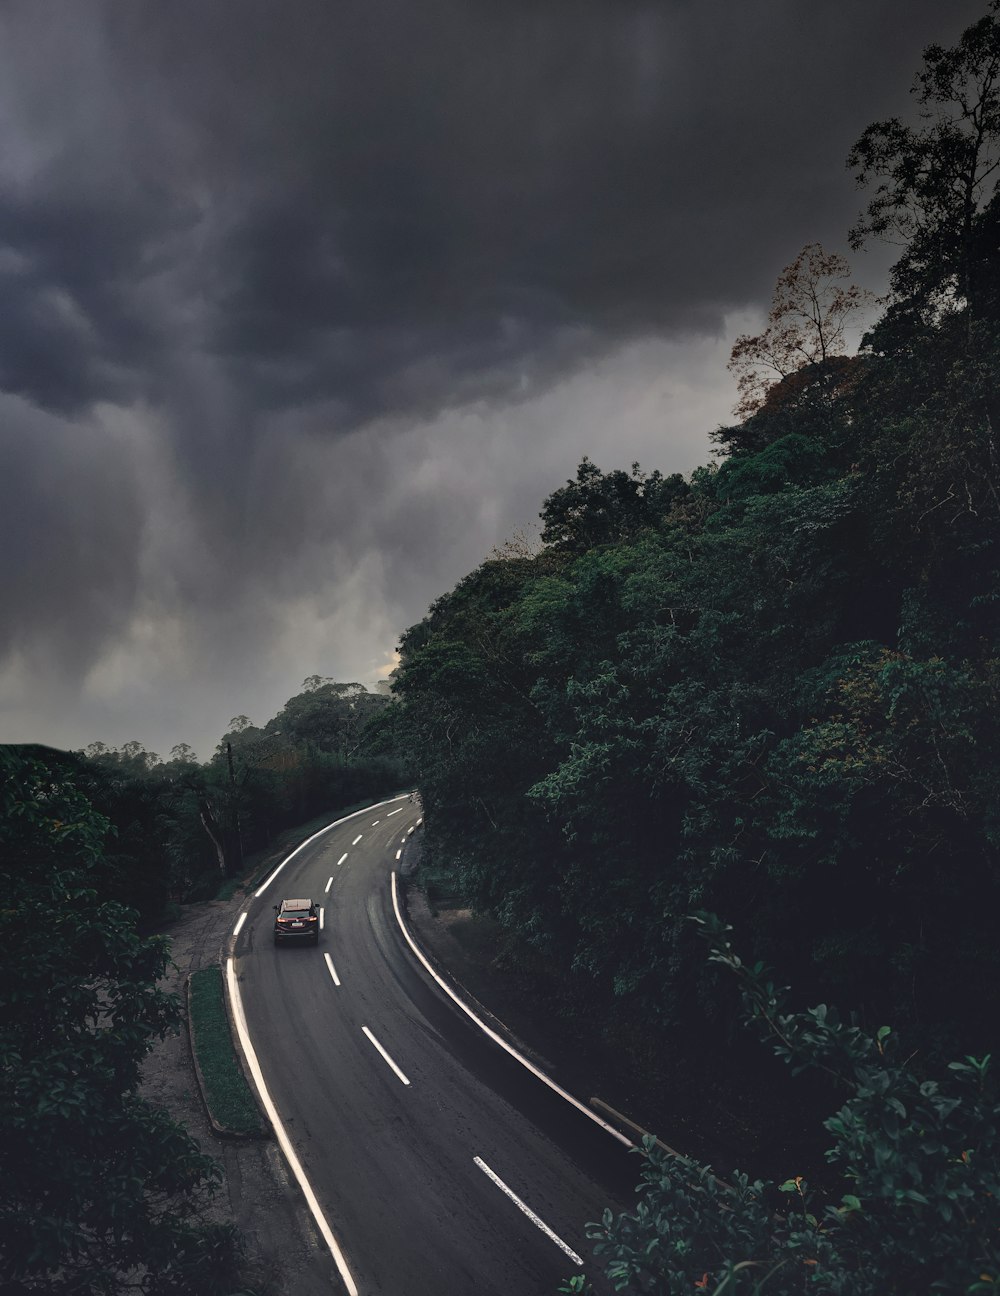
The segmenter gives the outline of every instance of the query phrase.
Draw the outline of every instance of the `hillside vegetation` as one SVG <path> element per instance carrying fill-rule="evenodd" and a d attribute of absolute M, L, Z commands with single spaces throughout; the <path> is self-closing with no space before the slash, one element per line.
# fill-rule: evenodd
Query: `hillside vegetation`
<path fill-rule="evenodd" d="M 638 467 L 604 472 L 588 460 L 544 502 L 541 548 L 512 544 L 467 576 L 404 636 L 394 718 L 400 743 L 415 755 L 426 818 L 428 867 L 505 926 L 512 950 L 557 984 L 585 984 L 617 1040 L 652 1061 L 685 1051 L 701 1067 L 723 1069 L 741 1008 L 699 940 L 690 914 L 709 910 L 734 925 L 744 960 L 766 965 L 804 1001 L 836 1002 L 853 1014 L 866 1045 L 806 1038 L 806 1061 L 823 1046 L 843 1057 L 835 1078 L 855 1094 L 882 1024 L 890 1022 L 921 1069 L 993 1047 L 1000 1010 L 1000 946 L 997 941 L 1000 759 L 998 626 L 1000 270 L 1000 91 L 1000 24 L 995 3 L 954 50 L 928 49 L 914 90 L 922 115 L 916 128 L 894 120 L 869 126 L 848 159 L 870 199 L 850 240 L 886 237 L 903 248 L 876 319 L 867 295 L 848 285 L 846 261 L 810 244 L 781 276 L 766 331 L 737 341 L 731 364 L 740 381 L 739 423 L 716 430 L 719 460 L 684 478 Z M 927 1253 L 883 1213 L 870 1237 L 896 1237 L 895 1260 L 820 1258 L 809 1291 L 950 1291 L 996 1280 L 996 1196 L 976 1209 L 992 1221 L 957 1238 L 958 1199 L 921 1215 L 930 1195 L 916 1170 L 883 1193 L 955 1260 L 947 1276 L 927 1271 Z M 732 1268 L 769 1232 L 762 1224 L 754 1236 L 687 1250 L 674 1267 L 620 1269 L 629 1291 L 752 1290 L 763 1271 Z M 992 1096 L 963 1134 L 941 1135 L 944 1159 L 973 1161 L 972 1130 L 989 1128 Z M 681 1227 L 653 1211 L 637 1236 L 665 1254 Z M 801 1261 L 768 1284 L 767 1291 L 804 1291 Z M 866 310 L 872 313 L 860 353 L 847 356 L 845 338 Z M 902 1156 L 880 1125 L 877 1156 Z"/>

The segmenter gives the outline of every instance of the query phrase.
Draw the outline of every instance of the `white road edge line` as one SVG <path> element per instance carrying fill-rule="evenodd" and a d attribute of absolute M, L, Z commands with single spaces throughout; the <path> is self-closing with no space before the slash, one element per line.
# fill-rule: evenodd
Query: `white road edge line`
<path fill-rule="evenodd" d="M 323 931 L 324 925 L 324 917 L 325 911 L 323 906 L 319 906 L 319 929 Z"/>
<path fill-rule="evenodd" d="M 333 877 L 331 875 L 324 889 L 324 894 L 329 893 L 330 889 L 332 885 Z"/>
<path fill-rule="evenodd" d="M 324 953 L 324 958 L 331 976 L 336 986 L 340 988 L 341 984 L 339 979 L 331 957 L 329 953 Z"/>
<path fill-rule="evenodd" d="M 343 823 L 360 815 L 369 813 L 374 806 L 368 806 L 345 816 L 327 825 L 305 840 L 280 862 L 273 871 L 257 889 L 254 893 L 254 898 L 259 898 L 264 891 L 271 884 L 288 862 L 307 846 L 324 834 Z M 404 794 L 376 804 L 375 806 L 389 804 L 403 799 L 409 794 Z"/>
<path fill-rule="evenodd" d="M 409 1085 L 410 1081 L 396 1064 L 379 1042 L 375 1038 L 367 1026 L 363 1026 L 362 1031 L 378 1051 L 389 1066 L 401 1081 L 405 1085 Z"/>
<path fill-rule="evenodd" d="M 245 911 L 240 916 L 232 933 L 233 937 L 237 936 L 242 928 L 249 914 Z"/>
<path fill-rule="evenodd" d="M 234 967 L 234 961 L 231 956 L 227 961 L 227 982 L 237 1033 L 250 1071 L 278 1142 L 301 1189 L 318 1228 L 330 1250 L 339 1273 L 350 1296 L 358 1296 L 358 1291 L 343 1254 L 327 1222 L 290 1141 L 267 1089 L 257 1057 L 250 1038 Z"/>
<path fill-rule="evenodd" d="M 348 857 L 348 853 L 346 852 L 337 860 L 337 867 L 341 866 Z"/>
<path fill-rule="evenodd" d="M 397 809 L 387 813 L 386 817 L 390 817 L 395 814 L 403 812 L 404 807 L 399 807 Z"/>
<path fill-rule="evenodd" d="M 352 847 L 362 840 L 363 834 L 359 834 L 352 842 Z"/>
<path fill-rule="evenodd" d="M 510 1189 L 479 1156 L 473 1158 L 475 1164 L 500 1188 L 502 1192 L 512 1200 L 525 1215 L 571 1259 L 579 1266 L 583 1266 L 584 1262 L 557 1234 Z"/>
<path fill-rule="evenodd" d="M 414 941 L 403 919 L 399 905 L 397 886 L 397 875 L 394 870 L 391 875 L 392 899 L 397 921 L 404 936 L 414 953 L 437 984 L 483 1032 L 540 1080 L 584 1115 L 629 1149 L 636 1145 L 613 1126 L 599 1117 L 533 1064 L 486 1024 L 455 992 L 438 974 Z"/>

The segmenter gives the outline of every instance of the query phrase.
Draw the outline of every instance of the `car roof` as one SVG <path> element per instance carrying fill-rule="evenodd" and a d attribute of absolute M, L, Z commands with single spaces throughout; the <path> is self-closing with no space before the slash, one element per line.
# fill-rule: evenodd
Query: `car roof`
<path fill-rule="evenodd" d="M 302 909 L 311 907 L 312 903 L 311 899 L 300 898 L 298 899 L 285 899 L 282 903 L 282 908 L 287 909 Z"/>

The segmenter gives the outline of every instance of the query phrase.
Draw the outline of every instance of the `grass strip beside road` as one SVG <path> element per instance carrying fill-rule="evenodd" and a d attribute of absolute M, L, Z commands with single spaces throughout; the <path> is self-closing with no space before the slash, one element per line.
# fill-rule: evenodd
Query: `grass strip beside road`
<path fill-rule="evenodd" d="M 236 1056 L 225 1003 L 221 969 L 214 967 L 193 972 L 190 978 L 190 1009 L 192 1045 L 202 1080 L 205 1099 L 213 1120 L 225 1130 L 241 1135 L 261 1135 L 266 1132 L 257 1106 Z"/>

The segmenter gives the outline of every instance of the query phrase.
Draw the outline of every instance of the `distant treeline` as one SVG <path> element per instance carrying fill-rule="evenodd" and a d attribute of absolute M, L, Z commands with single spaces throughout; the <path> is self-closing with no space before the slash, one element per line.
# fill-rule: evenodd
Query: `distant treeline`
<path fill-rule="evenodd" d="M 234 717 L 209 761 L 200 764 L 188 744 L 177 745 L 165 761 L 135 741 L 115 750 L 97 742 L 78 753 L 39 752 L 47 762 L 60 770 L 112 824 L 103 853 L 99 894 L 136 908 L 144 924 L 156 924 L 169 904 L 213 896 L 224 879 L 241 872 L 245 857 L 266 847 L 276 833 L 321 814 L 400 787 L 408 776 L 405 766 L 379 736 L 378 718 L 393 705 L 389 695 L 368 692 L 363 685 L 311 676 L 275 717 L 259 728 L 245 716 Z"/>

